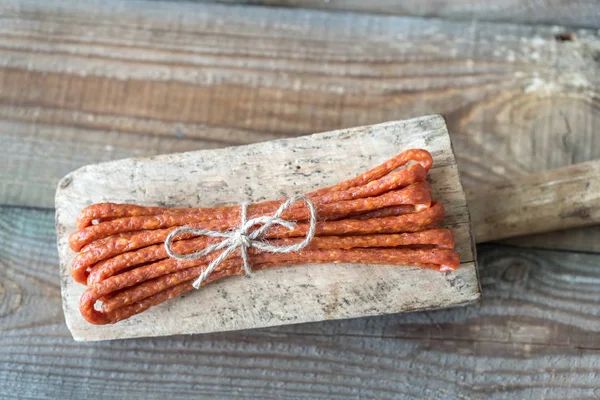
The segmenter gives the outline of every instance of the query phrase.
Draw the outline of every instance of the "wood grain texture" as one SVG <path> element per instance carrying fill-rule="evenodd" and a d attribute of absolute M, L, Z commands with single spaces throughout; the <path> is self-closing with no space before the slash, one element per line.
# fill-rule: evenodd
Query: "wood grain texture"
<path fill-rule="evenodd" d="M 59 184 L 56 195 L 56 217 L 64 310 L 67 324 L 76 340 L 94 340 L 235 330 L 295 323 L 402 312 L 467 304 L 479 300 L 480 292 L 475 265 L 469 215 L 444 119 L 438 115 L 414 119 L 219 150 L 208 150 L 161 156 L 145 159 L 130 159 L 86 166 L 66 176 Z M 329 186 L 358 175 L 410 148 L 425 148 L 433 154 L 434 166 L 428 173 L 433 198 L 443 203 L 447 213 L 443 223 L 455 230 L 456 250 L 461 258 L 461 268 L 450 274 L 413 267 L 399 267 L 368 265 L 330 264 L 290 267 L 261 271 L 251 279 L 235 277 L 207 286 L 201 290 L 168 302 L 114 325 L 98 326 L 87 323 L 80 314 L 78 305 L 85 286 L 74 282 L 70 274 L 70 267 L 75 254 L 68 246 L 68 236 L 75 231 L 77 214 L 87 205 L 105 201 L 177 207 L 202 207 L 279 199 Z M 232 299 L 241 299 L 232 306 Z"/>
<path fill-rule="evenodd" d="M 522 237 L 503 240 L 502 243 L 515 246 L 564 250 L 568 250 L 597 253 L 600 253 L 600 225 L 583 228 L 568 229 L 544 233 L 545 234 L 527 235 Z"/>
<path fill-rule="evenodd" d="M 530 398 L 595 398 L 600 390 L 600 310 L 597 303 L 600 294 L 598 256 L 565 252 L 528 250 L 495 245 L 478 246 L 479 264 L 484 296 L 479 306 L 286 326 L 229 333 L 88 343 L 84 345 L 73 342 L 62 316 L 53 211 L 0 206 L 0 387 L 4 398 L 112 398 L 119 397 L 151 399 L 201 397 L 207 398 L 322 399 L 372 398 L 501 399 Z"/>
<path fill-rule="evenodd" d="M 299 10 L 150 1 L 45 1 L 7 0 L 0 5 L 0 142 L 0 157 L 7 167 L 0 169 L 0 204 L 52 207 L 54 188 L 60 177 L 79 166 L 105 160 L 247 143 L 440 113 L 446 116 L 455 144 L 460 171 L 467 185 L 501 180 L 600 157 L 598 100 L 600 39 L 594 30 L 578 30 L 574 41 L 555 41 L 562 28 L 432 20 Z"/>
<path fill-rule="evenodd" d="M 473 223 L 473 229 L 477 243 L 537 233 L 541 233 L 600 224 L 600 160 L 577 164 L 562 168 L 534 174 L 511 182 L 506 182 L 493 185 L 480 185 L 471 188 L 467 195 L 470 213 Z"/>
<path fill-rule="evenodd" d="M 348 11 L 355 11 L 386 14 L 390 14 L 459 20 L 473 20 L 536 24 L 555 24 L 573 27 L 579 27 L 600 28 L 600 7 L 597 1 L 593 0 L 421 0 L 268 0 L 195 0 L 197 1 L 227 3 L 232 4 L 247 4 L 280 7 L 308 8 L 325 10 Z"/>

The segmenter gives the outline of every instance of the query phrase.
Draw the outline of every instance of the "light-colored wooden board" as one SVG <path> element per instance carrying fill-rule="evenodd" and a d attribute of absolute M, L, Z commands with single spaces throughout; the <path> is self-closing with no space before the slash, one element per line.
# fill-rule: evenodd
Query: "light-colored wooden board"
<path fill-rule="evenodd" d="M 480 294 L 473 254 L 474 243 L 471 237 L 469 215 L 444 120 L 440 115 L 413 119 L 220 150 L 208 150 L 160 156 L 146 159 L 129 159 L 87 166 L 67 175 L 59 184 L 56 196 L 56 214 L 64 310 L 67 324 L 76 340 L 95 340 L 222 331 L 436 308 L 467 304 L 479 300 Z M 433 197 L 443 203 L 446 209 L 445 225 L 455 227 L 461 266 L 456 272 L 447 274 L 413 267 L 329 264 L 280 268 L 257 273 L 253 278 L 237 277 L 228 279 L 176 300 L 170 301 L 129 319 L 110 326 L 95 326 L 85 321 L 79 313 L 78 302 L 86 286 L 74 282 L 69 271 L 75 253 L 68 247 L 68 236 L 76 230 L 75 221 L 81 209 L 90 204 L 104 201 L 178 207 L 210 206 L 281 198 L 331 185 L 359 174 L 410 148 L 425 148 L 433 154 L 435 167 L 429 173 Z"/>
<path fill-rule="evenodd" d="M 514 23 L 541 24 L 554 24 L 578 27 L 600 28 L 600 6 L 596 0 L 450 0 L 297 0 L 195 0 L 197 1 L 271 6 L 278 7 L 291 7 L 341 11 L 355 11 L 375 13 L 461 20 L 498 21 Z"/>
<path fill-rule="evenodd" d="M 467 196 L 475 238 L 478 243 L 524 235 L 556 231 L 576 227 L 587 227 L 600 224 L 600 160 L 581 163 L 558 169 L 538 173 L 509 182 L 472 187 L 467 192 Z"/>
<path fill-rule="evenodd" d="M 150 1 L 8 1 L 0 3 L 0 160 L 0 203 L 52 208 L 54 187 L 62 175 L 83 165 L 106 160 L 240 144 L 439 113 L 445 114 L 454 141 L 460 172 L 467 186 L 510 179 L 529 173 L 600 158 L 598 101 L 600 40 L 594 30 L 576 30 L 576 41 L 556 41 L 555 36 L 566 28 L 471 22 L 462 22 L 299 10 Z"/>
<path fill-rule="evenodd" d="M 430 398 L 443 399 L 594 398 L 600 388 L 597 377 L 600 373 L 600 309 L 596 301 L 600 296 L 600 256 L 552 251 L 538 251 L 493 245 L 478 246 L 479 266 L 483 295 L 481 305 L 439 310 L 303 324 L 226 333 L 99 342 L 82 344 L 74 342 L 63 320 L 53 211 L 0 206 L 0 386 L 6 398 L 59 398 L 63 399 L 106 398 L 182 399 L 190 397 L 268 399 Z"/>

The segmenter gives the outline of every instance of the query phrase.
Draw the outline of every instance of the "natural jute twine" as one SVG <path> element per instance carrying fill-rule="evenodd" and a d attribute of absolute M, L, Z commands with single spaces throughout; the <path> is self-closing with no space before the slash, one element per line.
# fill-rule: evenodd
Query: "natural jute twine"
<path fill-rule="evenodd" d="M 317 217 L 316 210 L 311 200 L 304 196 L 298 195 L 285 201 L 273 215 L 257 217 L 247 221 L 247 203 L 240 204 L 241 220 L 238 228 L 224 232 L 206 229 L 197 229 L 185 226 L 174 230 L 167 237 L 165 241 L 165 248 L 169 257 L 178 260 L 191 260 L 200 258 L 218 250 L 225 249 L 218 257 L 214 259 L 193 283 L 194 288 L 199 289 L 203 281 L 214 271 L 217 266 L 238 248 L 240 248 L 244 272 L 249 276 L 252 272 L 248 259 L 247 249 L 252 247 L 264 252 L 277 253 L 285 253 L 296 252 L 307 246 L 314 239 Z M 297 201 L 304 201 L 310 210 L 309 229 L 304 240 L 297 244 L 285 246 L 276 246 L 261 240 L 262 235 L 273 225 L 280 225 L 292 230 L 296 225 L 295 221 L 282 220 L 281 216 L 285 210 Z M 186 233 L 190 233 L 197 236 L 224 237 L 223 241 L 207 247 L 202 250 L 188 254 L 176 254 L 171 248 L 173 240 L 176 236 Z M 257 230 L 249 231 L 255 226 L 260 226 Z"/>

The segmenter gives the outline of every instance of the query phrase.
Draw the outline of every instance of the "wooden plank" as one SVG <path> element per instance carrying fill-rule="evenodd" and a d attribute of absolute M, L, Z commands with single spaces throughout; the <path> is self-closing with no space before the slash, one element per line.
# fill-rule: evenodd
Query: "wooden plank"
<path fill-rule="evenodd" d="M 8 398 L 171 398 L 199 397 L 284 399 L 289 398 L 324 398 L 328 399 L 422 397 L 441 399 L 592 398 L 599 391 L 600 357 L 600 310 L 597 305 L 600 289 L 599 256 L 566 252 L 528 250 L 495 245 L 478 246 L 479 264 L 484 296 L 480 306 L 314 323 L 227 333 L 91 343 L 84 346 L 73 341 L 64 323 L 61 307 L 53 211 L 0 206 L 0 278 L 2 298 L 0 305 L 0 387 Z"/>
<path fill-rule="evenodd" d="M 467 23 L 434 20 L 320 12 L 168 2 L 20 1 L 12 0 L 1 3 L 0 46 L 3 55 L 0 70 L 0 158 L 8 161 L 0 173 L 0 204 L 52 207 L 54 186 L 65 173 L 83 165 L 104 160 L 246 143 L 439 113 L 445 115 L 454 138 L 460 168 L 467 184 L 483 183 L 599 158 L 597 101 L 600 76 L 596 55 L 600 42 L 596 31 L 578 31 L 575 42 L 556 41 L 554 37 L 561 29 L 475 22 Z"/>
<path fill-rule="evenodd" d="M 444 120 L 439 115 L 414 119 L 219 150 L 206 150 L 141 159 L 137 158 L 86 166 L 66 176 L 59 184 L 56 196 L 56 215 L 62 283 L 63 305 L 67 324 L 76 340 L 94 340 L 235 330 L 285 324 L 383 314 L 462 305 L 479 300 L 480 293 L 473 253 L 474 243 L 471 236 L 469 216 Z M 433 197 L 444 204 L 446 211 L 444 223 L 455 228 L 457 248 L 461 257 L 461 267 L 456 272 L 444 274 L 420 268 L 365 265 L 330 264 L 292 267 L 262 271 L 249 280 L 243 277 L 229 278 L 225 284 L 209 285 L 192 295 L 165 303 L 115 325 L 97 326 L 85 322 L 79 311 L 79 300 L 86 287 L 74 282 L 70 275 L 70 266 L 76 254 L 68 247 L 68 236 L 74 232 L 77 215 L 86 205 L 107 201 L 148 205 L 163 204 L 174 207 L 202 207 L 246 201 L 253 202 L 290 196 L 332 185 L 368 170 L 409 148 L 425 148 L 433 154 L 434 166 L 429 174 Z M 232 298 L 245 298 L 238 308 L 229 306 Z M 210 306 L 202 306 L 210 298 Z"/>
<path fill-rule="evenodd" d="M 542 233 L 576 227 L 582 227 L 600 224 L 600 161 L 592 161 L 536 174 L 510 182 L 472 187 L 467 196 L 475 237 L 478 243 L 536 233 Z"/>
<path fill-rule="evenodd" d="M 597 225 L 584 228 L 568 229 L 545 233 L 504 240 L 501 242 L 509 245 L 539 248 L 580 251 L 600 253 L 600 226 Z"/>
<path fill-rule="evenodd" d="M 433 18 L 441 18 L 457 20 L 473 20 L 536 24 L 555 24 L 573 27 L 581 27 L 596 28 L 600 27 L 600 8 L 596 0 L 563 0 L 559 1 L 551 0 L 463 0 L 459 1 L 447 0 L 372 0 L 368 1 L 360 0 L 297 0 L 196 0 L 207 2 L 215 2 L 231 4 L 245 4 L 281 7 L 306 8 L 341 11 L 353 11 Z"/>

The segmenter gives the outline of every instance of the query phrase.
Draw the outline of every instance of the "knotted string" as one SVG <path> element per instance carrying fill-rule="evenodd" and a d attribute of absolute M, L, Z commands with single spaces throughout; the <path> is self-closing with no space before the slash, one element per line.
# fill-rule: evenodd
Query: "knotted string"
<path fill-rule="evenodd" d="M 247 203 L 242 203 L 240 207 L 241 221 L 239 226 L 236 230 L 222 231 L 203 229 L 197 229 L 184 226 L 174 230 L 167 237 L 165 241 L 165 248 L 169 257 L 179 260 L 191 260 L 200 258 L 218 250 L 225 249 L 218 257 L 214 259 L 193 283 L 194 288 L 199 289 L 203 281 L 214 271 L 217 266 L 238 248 L 240 248 L 243 263 L 242 265 L 246 275 L 250 275 L 252 271 L 248 258 L 247 249 L 252 247 L 264 252 L 277 253 L 286 253 L 299 251 L 310 243 L 315 234 L 317 215 L 314 205 L 311 200 L 304 196 L 297 195 L 284 202 L 273 215 L 257 217 L 247 221 Z M 266 231 L 273 225 L 281 225 L 291 230 L 295 228 L 297 222 L 282 219 L 281 216 L 285 210 L 297 201 L 304 201 L 310 210 L 309 229 L 304 240 L 296 244 L 285 246 L 278 246 L 259 240 Z M 193 253 L 187 254 L 177 254 L 171 249 L 173 240 L 176 236 L 187 233 L 198 236 L 221 237 L 225 240 Z M 257 229 L 249 233 L 251 227 L 262 225 Z"/>

